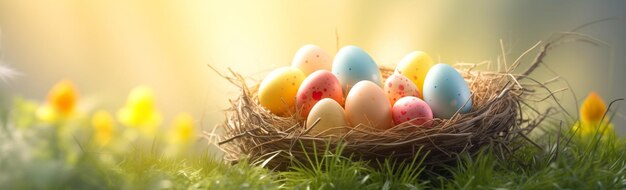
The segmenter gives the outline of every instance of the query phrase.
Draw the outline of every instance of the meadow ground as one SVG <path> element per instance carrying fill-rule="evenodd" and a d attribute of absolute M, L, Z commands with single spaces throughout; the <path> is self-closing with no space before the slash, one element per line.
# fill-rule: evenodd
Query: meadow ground
<path fill-rule="evenodd" d="M 170 156 L 161 151 L 159 143 L 147 144 L 134 143 L 130 150 L 114 153 L 96 148 L 85 137 L 63 134 L 58 126 L 48 126 L 29 121 L 29 117 L 24 110 L 29 110 L 27 103 L 17 103 L 10 109 L 2 109 L 2 129 L 0 135 L 0 189 L 210 189 L 422 189 L 426 188 L 447 189 L 621 189 L 626 187 L 626 143 L 623 139 L 599 135 L 583 138 L 573 135 L 569 127 L 562 127 L 558 124 L 545 123 L 541 129 L 544 133 L 533 138 L 537 145 L 521 141 L 524 145 L 512 154 L 502 154 L 487 147 L 475 156 L 461 155 L 455 163 L 439 166 L 426 166 L 421 164 L 424 154 L 417 155 L 413 161 L 395 165 L 392 159 L 376 163 L 356 162 L 339 154 L 340 150 L 319 150 L 327 153 L 322 157 L 310 157 L 307 162 L 293 162 L 289 171 L 272 171 L 247 162 L 241 162 L 233 165 L 223 162 L 220 158 L 205 150 L 179 156 Z M 80 126 L 90 126 L 86 120 L 77 120 L 70 125 Z"/>

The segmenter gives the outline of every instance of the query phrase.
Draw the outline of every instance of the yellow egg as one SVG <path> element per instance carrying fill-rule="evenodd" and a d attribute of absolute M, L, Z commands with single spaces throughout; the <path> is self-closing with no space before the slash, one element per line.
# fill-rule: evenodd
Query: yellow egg
<path fill-rule="evenodd" d="M 423 96 L 423 86 L 424 80 L 430 68 L 434 63 L 432 59 L 429 55 L 424 52 L 418 51 L 414 51 L 405 56 L 399 63 L 396 68 L 395 72 L 403 75 L 410 79 L 417 87 L 419 91 L 420 98 L 424 97 Z"/>
<path fill-rule="evenodd" d="M 305 75 L 301 70 L 290 67 L 282 67 L 274 70 L 264 79 L 259 87 L 258 92 L 259 103 L 271 112 L 280 116 L 289 116 L 295 112 L 295 99 L 298 89 L 305 77 Z"/>
<path fill-rule="evenodd" d="M 322 135 L 340 135 L 343 131 L 343 127 L 348 126 L 344 114 L 344 110 L 339 103 L 334 100 L 330 98 L 324 98 L 315 104 L 307 118 L 306 127 L 311 127 L 315 121 L 319 118 L 320 120 L 311 130 L 309 133 L 314 135 L 324 132 Z"/>

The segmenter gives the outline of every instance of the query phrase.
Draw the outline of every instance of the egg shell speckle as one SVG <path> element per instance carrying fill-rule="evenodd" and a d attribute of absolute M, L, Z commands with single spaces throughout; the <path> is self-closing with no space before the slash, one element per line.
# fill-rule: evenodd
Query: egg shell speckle
<path fill-rule="evenodd" d="M 332 68 L 332 57 L 320 47 L 315 45 L 310 44 L 302 47 L 296 52 L 292 61 L 292 67 L 300 69 L 307 76 L 316 71 L 321 70 L 325 70 L 330 71 Z"/>
<path fill-rule="evenodd" d="M 429 128 L 431 127 L 431 122 L 430 122 L 433 118 L 433 114 L 429 105 L 424 101 L 416 97 L 412 96 L 408 96 L 402 98 L 395 103 L 392 108 L 392 117 L 395 125 L 397 125 L 411 120 L 411 124 L 417 125 L 421 125 L 422 127 Z"/>
<path fill-rule="evenodd" d="M 344 100 L 342 89 L 337 79 L 334 74 L 329 71 L 323 70 L 319 70 L 314 72 L 304 79 L 298 91 L 297 95 L 296 104 L 296 108 L 299 109 L 300 115 L 305 118 L 309 113 L 313 106 L 319 101 L 324 98 L 331 98 L 343 106 Z"/>
<path fill-rule="evenodd" d="M 424 99 L 432 109 L 434 116 L 438 118 L 449 119 L 458 111 L 462 114 L 471 111 L 472 105 L 471 93 L 467 83 L 459 72 L 451 66 L 446 64 L 435 64 L 430 70 L 425 78 L 424 87 Z"/>
<path fill-rule="evenodd" d="M 378 85 L 370 81 L 362 81 L 355 84 L 346 97 L 345 107 L 346 117 L 351 126 L 355 127 L 361 124 L 380 129 L 387 129 L 392 125 L 391 112 L 391 106 L 385 94 Z"/>
<path fill-rule="evenodd" d="M 379 86 L 382 87 L 382 79 L 380 71 L 377 65 L 367 52 L 356 46 L 345 46 L 338 51 L 332 64 L 332 71 L 337 77 L 345 93 L 349 92 L 352 87 L 357 83 L 364 80 L 370 81 Z"/>
<path fill-rule="evenodd" d="M 400 74 L 395 73 L 387 78 L 384 86 L 384 90 L 390 102 L 390 105 L 392 105 L 401 98 L 407 96 L 414 96 L 419 97 L 419 92 L 417 88 L 414 83 L 404 76 Z"/>
<path fill-rule="evenodd" d="M 298 69 L 290 67 L 282 67 L 276 69 L 268 74 L 261 83 L 258 90 L 258 98 L 260 104 L 274 114 L 281 116 L 287 116 L 295 112 L 295 99 L 298 89 L 305 77 L 304 73 Z"/>

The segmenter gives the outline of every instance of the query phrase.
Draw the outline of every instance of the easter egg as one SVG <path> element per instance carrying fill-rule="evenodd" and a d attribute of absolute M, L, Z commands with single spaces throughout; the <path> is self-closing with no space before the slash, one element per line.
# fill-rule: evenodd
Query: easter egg
<path fill-rule="evenodd" d="M 342 89 L 337 79 L 334 74 L 329 71 L 323 70 L 319 70 L 314 72 L 310 75 L 306 77 L 300 86 L 297 92 L 296 107 L 299 111 L 302 117 L 306 117 L 309 113 L 313 106 L 319 101 L 324 98 L 330 98 L 342 105 L 344 101 Z"/>
<path fill-rule="evenodd" d="M 390 105 L 394 105 L 395 102 L 401 98 L 407 96 L 418 96 L 419 92 L 415 84 L 407 78 L 401 74 L 395 73 L 390 76 L 386 79 L 384 87 L 384 91 L 389 99 Z"/>
<path fill-rule="evenodd" d="M 326 70 L 331 71 L 332 60 L 331 56 L 318 46 L 309 44 L 302 47 L 297 51 L 292 61 L 292 67 L 300 69 L 305 75 L 309 75 L 314 72 L 318 70 Z"/>
<path fill-rule="evenodd" d="M 343 127 L 348 126 L 346 119 L 345 120 L 344 110 L 340 104 L 334 100 L 329 98 L 324 98 L 316 103 L 311 110 L 310 114 L 308 115 L 306 123 L 306 127 L 311 127 L 316 120 L 319 119 L 321 120 L 311 129 L 310 133 L 315 134 L 319 134 L 323 132 L 326 134 L 339 134 L 342 132 L 341 128 L 336 127 Z M 337 129 L 331 129 L 335 127 Z"/>
<path fill-rule="evenodd" d="M 260 85 L 258 91 L 258 97 L 260 105 L 277 115 L 282 116 L 286 116 L 295 112 L 295 99 L 298 89 L 305 77 L 304 73 L 298 69 L 290 67 L 282 67 L 276 69 L 267 75 Z"/>
<path fill-rule="evenodd" d="M 458 110 L 460 114 L 467 113 L 471 110 L 472 106 L 471 93 L 467 83 L 458 71 L 451 66 L 446 64 L 435 64 L 429 71 L 424 81 L 424 99 L 428 104 L 430 106 L 435 117 L 446 119 L 451 118 Z"/>
<path fill-rule="evenodd" d="M 355 84 L 347 95 L 345 103 L 345 109 L 346 117 L 351 126 L 355 127 L 361 124 L 380 129 L 388 129 L 392 123 L 391 118 L 391 106 L 385 94 L 377 84 L 366 80 L 367 81 L 362 81 Z"/>
<path fill-rule="evenodd" d="M 414 51 L 405 56 L 399 63 L 396 68 L 395 72 L 403 75 L 410 79 L 414 83 L 418 89 L 420 93 L 419 97 L 423 97 L 423 86 L 425 78 L 429 70 L 434 63 L 432 59 L 429 55 L 424 52 L 418 51 Z"/>
<path fill-rule="evenodd" d="M 430 127 L 429 121 L 433 119 L 433 114 L 429 105 L 424 101 L 416 97 L 412 96 L 407 96 L 400 99 L 393 105 L 392 110 L 392 117 L 395 125 L 397 125 L 411 120 L 411 124 L 417 125 L 421 125 L 428 128 Z"/>
<path fill-rule="evenodd" d="M 360 81 L 366 80 L 370 81 L 379 86 L 383 85 L 380 71 L 377 65 L 367 52 L 360 48 L 355 46 L 345 46 L 338 51 L 332 64 L 332 71 L 337 77 L 345 93 L 350 91 L 351 87 Z"/>

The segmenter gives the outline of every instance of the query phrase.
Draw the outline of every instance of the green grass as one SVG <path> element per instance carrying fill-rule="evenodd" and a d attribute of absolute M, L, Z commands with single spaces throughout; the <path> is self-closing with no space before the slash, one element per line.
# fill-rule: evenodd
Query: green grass
<path fill-rule="evenodd" d="M 360 189 L 543 189 L 626 189 L 626 142 L 619 138 L 584 138 L 572 137 L 570 130 L 549 130 L 546 134 L 533 138 L 540 147 L 526 143 L 511 154 L 504 154 L 486 147 L 475 155 L 462 154 L 455 164 L 434 167 L 422 165 L 423 155 L 402 163 L 392 158 L 378 162 L 353 162 L 351 156 L 341 155 L 342 149 L 317 149 L 311 155 L 323 152 L 325 156 L 315 157 L 311 156 L 302 161 L 292 161 L 288 171 L 272 171 L 244 161 L 233 165 L 227 163 L 206 151 L 197 151 L 181 156 L 166 156 L 159 151 L 158 144 L 133 146 L 129 152 L 113 153 L 94 148 L 88 143 L 88 136 L 73 135 L 67 136 L 57 135 L 55 126 L 43 126 L 28 121 L 30 117 L 25 109 L 17 106 L 10 117 L 2 111 L 2 127 L 0 131 L 0 189 Z M 546 123 L 543 129 L 555 129 L 558 125 Z M 77 121 L 76 126 L 88 125 L 87 121 Z M 8 120 L 20 120 L 20 125 Z"/>

